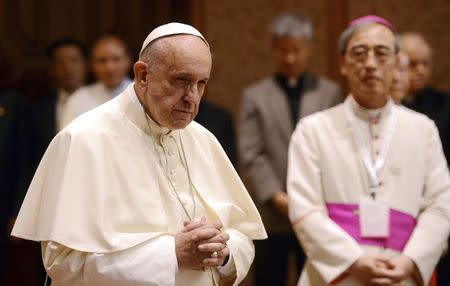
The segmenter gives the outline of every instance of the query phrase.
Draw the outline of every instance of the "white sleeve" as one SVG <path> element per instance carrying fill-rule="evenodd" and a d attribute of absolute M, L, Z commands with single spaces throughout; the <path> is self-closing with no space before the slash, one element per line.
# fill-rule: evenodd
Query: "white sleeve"
<path fill-rule="evenodd" d="M 226 281 L 230 284 L 223 284 L 226 285 L 231 285 L 235 286 L 240 284 L 247 274 L 253 261 L 255 255 L 253 242 L 246 235 L 235 229 L 230 228 L 225 231 L 231 236 L 227 243 L 229 249 L 232 256 L 228 262 L 224 267 L 229 267 L 230 272 L 224 278 L 224 271 L 218 270 L 221 275 L 222 280 Z"/>
<path fill-rule="evenodd" d="M 447 164 L 442 149 L 437 128 L 433 125 L 430 129 L 431 134 L 427 134 L 428 141 L 427 151 L 428 158 L 426 164 L 427 171 L 424 192 L 423 191 L 424 206 L 419 214 L 416 226 L 403 252 L 414 261 L 421 275 L 422 281 L 424 285 L 429 281 L 436 265 L 443 252 L 446 245 L 450 230 L 450 179 Z"/>
<path fill-rule="evenodd" d="M 288 158 L 287 190 L 289 198 L 289 215 L 294 231 L 300 242 L 310 262 L 326 282 L 330 283 L 344 273 L 364 252 L 355 240 L 330 219 L 328 215 L 323 194 L 323 187 L 321 181 L 320 153 L 316 148 L 317 144 L 314 139 L 313 132 L 307 130 L 305 123 L 301 120 L 291 139 Z"/>
<path fill-rule="evenodd" d="M 176 259 L 174 238 L 171 236 L 160 236 L 128 249 L 111 253 L 102 254 L 82 252 L 68 248 L 63 245 L 50 241 L 46 242 L 42 242 L 42 253 L 44 265 L 55 286 L 119 286 L 131 284 L 137 286 L 175 286 L 175 276 L 178 271 L 177 259 Z"/>

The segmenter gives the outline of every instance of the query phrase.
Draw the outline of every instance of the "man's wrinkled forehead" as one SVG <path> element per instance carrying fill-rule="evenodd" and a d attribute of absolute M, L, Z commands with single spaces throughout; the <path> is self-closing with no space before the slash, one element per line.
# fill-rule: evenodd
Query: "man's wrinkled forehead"
<path fill-rule="evenodd" d="M 388 49 L 394 52 L 395 50 L 395 36 L 391 30 L 382 25 L 375 23 L 367 23 L 362 27 L 358 30 L 352 34 L 348 41 L 347 50 L 359 47 L 366 47 L 370 46 Z"/>

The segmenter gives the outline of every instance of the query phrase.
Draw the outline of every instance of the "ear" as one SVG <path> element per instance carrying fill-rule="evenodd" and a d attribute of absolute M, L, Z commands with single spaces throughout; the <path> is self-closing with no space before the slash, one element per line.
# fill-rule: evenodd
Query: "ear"
<path fill-rule="evenodd" d="M 148 66 L 145 62 L 141 61 L 138 61 L 134 64 L 133 69 L 135 76 L 135 84 L 137 84 L 141 87 L 145 87 L 147 84 L 147 66 Z"/>
<path fill-rule="evenodd" d="M 340 55 L 339 57 L 339 61 L 340 71 L 341 75 L 345 76 L 347 75 L 347 71 L 345 61 L 345 55 Z"/>

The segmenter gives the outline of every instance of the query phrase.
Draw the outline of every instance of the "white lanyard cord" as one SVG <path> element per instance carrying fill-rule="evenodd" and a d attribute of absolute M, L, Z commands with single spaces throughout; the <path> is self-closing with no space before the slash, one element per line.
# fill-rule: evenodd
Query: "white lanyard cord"
<path fill-rule="evenodd" d="M 379 173 L 383 166 L 390 146 L 395 129 L 396 121 L 396 114 L 394 108 L 391 109 L 391 115 L 389 119 L 388 128 L 387 133 L 385 138 L 382 142 L 380 153 L 375 162 L 372 161 L 369 153 L 368 149 L 364 147 L 362 136 L 360 131 L 356 124 L 356 118 L 351 110 L 349 102 L 345 104 L 345 111 L 352 130 L 353 135 L 356 146 L 369 176 L 370 184 L 370 194 L 374 199 L 376 194 L 376 189 L 379 183 Z"/>

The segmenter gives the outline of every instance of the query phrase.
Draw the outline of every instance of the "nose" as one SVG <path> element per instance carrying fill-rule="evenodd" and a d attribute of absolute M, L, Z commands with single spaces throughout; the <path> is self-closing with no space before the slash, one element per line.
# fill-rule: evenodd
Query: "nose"
<path fill-rule="evenodd" d="M 106 69 L 109 71 L 110 71 L 114 70 L 115 66 L 113 61 L 109 61 L 104 65 L 106 65 Z"/>
<path fill-rule="evenodd" d="M 426 64 L 421 62 L 422 63 L 417 64 L 417 71 L 421 73 L 424 73 L 425 72 L 427 68 Z"/>
<path fill-rule="evenodd" d="M 289 64 L 293 64 L 295 61 L 295 54 L 293 53 L 287 53 L 284 58 L 284 61 Z"/>
<path fill-rule="evenodd" d="M 198 86 L 193 84 L 194 85 L 190 85 L 186 86 L 185 96 L 184 97 L 185 100 L 194 104 L 198 104 L 200 101 L 202 95 L 199 89 L 198 90 Z"/>
<path fill-rule="evenodd" d="M 373 50 L 369 50 L 367 56 L 366 61 L 365 63 L 367 68 L 371 68 L 372 69 L 376 68 L 377 64 L 377 60 Z"/>

